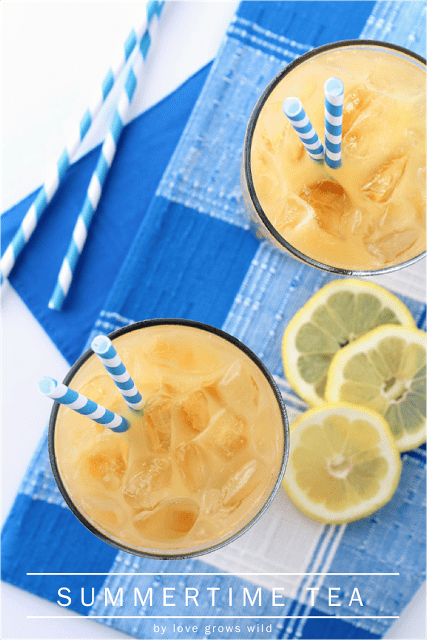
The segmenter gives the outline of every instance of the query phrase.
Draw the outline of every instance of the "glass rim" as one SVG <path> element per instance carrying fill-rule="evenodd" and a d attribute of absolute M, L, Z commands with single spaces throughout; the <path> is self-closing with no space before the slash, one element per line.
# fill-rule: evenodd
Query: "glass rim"
<path fill-rule="evenodd" d="M 234 336 L 218 328 L 203 322 L 177 318 L 158 318 L 139 321 L 113 331 L 107 335 L 112 340 L 133 331 L 153 326 L 170 325 L 186 326 L 212 333 L 227 341 L 239 349 L 254 362 L 269 383 L 279 407 L 283 430 L 283 450 L 277 477 L 266 500 L 248 521 L 240 528 L 231 535 L 213 544 L 199 548 L 191 547 L 189 551 L 182 551 L 178 549 L 176 553 L 168 553 L 164 550 L 155 551 L 143 550 L 123 544 L 99 529 L 89 521 L 76 505 L 67 490 L 60 474 L 56 459 L 55 446 L 55 428 L 60 404 L 54 401 L 50 416 L 48 428 L 48 449 L 49 459 L 53 475 L 58 488 L 67 505 L 80 522 L 92 533 L 104 542 L 122 551 L 141 557 L 163 560 L 179 560 L 203 555 L 210 553 L 227 545 L 237 539 L 258 521 L 270 505 L 280 486 L 286 469 L 289 452 L 290 438 L 289 423 L 286 408 L 280 390 L 272 375 L 257 355 L 246 345 Z M 89 347 L 73 364 L 64 378 L 63 383 L 68 385 L 82 366 L 94 353 Z"/>
<path fill-rule="evenodd" d="M 313 267 L 339 275 L 348 276 L 380 276 L 409 266 L 419 261 L 427 255 L 427 250 L 401 263 L 378 269 L 365 270 L 357 269 L 346 269 L 326 264 L 312 258 L 295 247 L 280 234 L 271 223 L 264 212 L 256 194 L 252 178 L 251 163 L 251 148 L 253 136 L 260 112 L 272 91 L 283 78 L 296 67 L 312 57 L 334 49 L 358 46 L 369 48 L 382 48 L 405 55 L 426 66 L 426 59 L 404 47 L 390 43 L 367 39 L 348 39 L 319 46 L 299 56 L 283 68 L 268 84 L 257 101 L 252 111 L 246 130 L 243 149 L 243 169 L 247 191 L 252 204 L 260 221 L 274 239 L 284 248 L 300 260 Z"/>

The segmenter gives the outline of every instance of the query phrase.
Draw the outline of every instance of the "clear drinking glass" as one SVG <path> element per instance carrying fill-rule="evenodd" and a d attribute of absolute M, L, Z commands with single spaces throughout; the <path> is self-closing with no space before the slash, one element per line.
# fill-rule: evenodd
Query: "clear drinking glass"
<path fill-rule="evenodd" d="M 278 489 L 285 471 L 289 448 L 289 431 L 286 410 L 280 393 L 271 375 L 256 355 L 236 338 L 212 326 L 183 319 L 161 319 L 138 322 L 113 332 L 109 336 L 145 402 L 143 412 L 130 410 L 93 350 L 87 350 L 71 368 L 64 381 L 66 385 L 127 419 L 131 424 L 127 432 L 116 433 L 63 405 L 54 404 L 51 414 L 48 439 L 50 460 L 56 482 L 69 508 L 90 531 L 112 546 L 136 555 L 167 559 L 190 557 L 210 552 L 238 538 L 263 515 Z"/>
<path fill-rule="evenodd" d="M 255 105 L 248 124 L 244 145 L 241 179 L 244 201 L 256 234 L 309 265 L 341 275 L 377 275 L 405 267 L 425 256 L 425 60 L 411 51 L 391 44 L 364 40 L 349 40 L 321 46 L 301 56 L 287 66 L 271 81 Z M 287 97 L 299 98 L 320 139 L 324 143 L 324 82 L 329 77 L 340 77 L 344 83 L 342 166 L 334 170 L 311 159 L 282 111 L 282 102 Z"/>

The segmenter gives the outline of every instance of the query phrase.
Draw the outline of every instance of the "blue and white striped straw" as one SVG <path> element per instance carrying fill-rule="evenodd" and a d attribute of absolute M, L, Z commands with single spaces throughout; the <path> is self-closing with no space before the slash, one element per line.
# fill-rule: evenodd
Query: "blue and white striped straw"
<path fill-rule="evenodd" d="M 282 107 L 283 111 L 288 118 L 291 124 L 298 135 L 301 141 L 307 150 L 311 158 L 318 162 L 323 162 L 324 152 L 323 146 L 308 117 L 304 109 L 300 100 L 294 97 L 289 97 L 283 102 Z"/>
<path fill-rule="evenodd" d="M 91 345 L 92 349 L 96 353 L 125 399 L 128 405 L 131 409 L 138 410 L 143 406 L 144 402 L 142 397 L 135 385 L 130 375 L 113 345 L 112 341 L 108 337 L 103 335 L 99 335 L 94 338 Z"/>
<path fill-rule="evenodd" d="M 137 85 L 137 78 L 141 71 L 157 26 L 157 20 L 152 20 L 155 15 L 159 18 L 164 3 L 157 3 L 158 10 L 151 14 L 151 20 L 140 42 L 135 59 L 130 69 L 107 135 L 103 144 L 98 162 L 91 179 L 82 209 L 79 214 L 68 250 L 62 264 L 56 285 L 48 305 L 50 309 L 61 310 L 73 279 L 76 266 L 86 241 L 90 224 L 98 205 L 106 178 L 113 161 L 126 116 Z"/>
<path fill-rule="evenodd" d="M 325 161 L 328 167 L 335 169 L 341 167 L 341 152 L 342 130 L 343 106 L 344 86 L 342 80 L 332 77 L 326 81 L 324 86 L 325 96 Z"/>
<path fill-rule="evenodd" d="M 124 418 L 114 413 L 66 386 L 49 377 L 44 377 L 38 383 L 39 389 L 43 394 L 66 406 L 115 432 L 123 432 L 128 430 L 130 426 L 128 421 Z"/>
<path fill-rule="evenodd" d="M 46 180 L 26 214 L 18 230 L 3 255 L 0 262 L 0 281 L 1 285 L 8 278 L 19 256 L 32 235 L 44 211 L 56 192 L 72 159 L 81 143 L 85 137 L 94 119 L 110 92 L 116 80 L 137 44 L 146 31 L 147 24 L 155 14 L 159 14 L 163 2 L 159 2 L 155 0 L 150 0 L 147 5 L 146 16 L 138 29 L 133 28 L 129 34 L 123 46 L 116 55 L 115 62 L 111 66 L 97 91 L 92 98 L 78 126 L 70 138 L 57 163 L 51 170 Z"/>

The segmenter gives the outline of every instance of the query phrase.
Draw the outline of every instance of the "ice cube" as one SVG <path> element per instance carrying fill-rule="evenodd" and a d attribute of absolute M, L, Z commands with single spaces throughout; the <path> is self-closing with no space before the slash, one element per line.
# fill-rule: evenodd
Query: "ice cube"
<path fill-rule="evenodd" d="M 278 169 L 271 165 L 271 169 L 267 167 L 262 169 L 267 173 L 259 173 L 254 180 L 256 192 L 259 199 L 263 202 L 265 207 L 272 211 L 281 210 L 283 198 L 282 191 L 283 179 L 281 174 Z"/>
<path fill-rule="evenodd" d="M 201 432 L 208 426 L 210 418 L 209 405 L 206 395 L 200 389 L 192 392 L 179 402 L 177 406 L 178 418 L 184 422 L 186 427 L 195 432 L 194 435 Z"/>
<path fill-rule="evenodd" d="M 426 191 L 426 167 L 424 166 L 418 168 L 416 178 L 417 176 L 417 184 L 422 193 L 424 206 L 425 205 Z"/>
<path fill-rule="evenodd" d="M 199 543 L 202 544 L 209 540 L 215 540 L 218 536 L 218 524 L 217 519 L 212 520 L 205 518 L 199 517 L 191 531 L 191 537 L 195 544 Z"/>
<path fill-rule="evenodd" d="M 371 236 L 365 243 L 366 248 L 369 253 L 379 259 L 383 264 L 387 264 L 403 256 L 405 252 L 409 251 L 419 238 L 421 233 L 414 229 L 404 229 L 404 230 L 392 232 L 382 235 Z"/>
<path fill-rule="evenodd" d="M 263 473 L 265 473 L 260 462 L 253 458 L 232 474 L 222 488 L 221 493 L 222 502 L 225 507 L 237 508 L 243 500 L 250 496 L 257 486 L 261 484 Z"/>
<path fill-rule="evenodd" d="M 377 258 L 384 264 L 403 258 L 408 251 L 414 252 L 414 244 L 419 243 L 421 252 L 420 240 L 423 238 L 425 225 L 423 217 L 411 202 L 407 201 L 405 203 L 392 201 L 384 205 L 383 213 L 378 220 L 373 219 L 371 224 L 363 236 L 363 240 L 368 252 Z"/>
<path fill-rule="evenodd" d="M 161 364 L 184 370 L 192 370 L 195 365 L 195 359 L 193 351 L 189 346 L 182 342 L 158 338 L 155 343 L 149 355 Z"/>
<path fill-rule="evenodd" d="M 143 461 L 138 467 L 140 470 L 129 479 L 124 489 L 123 494 L 127 503 L 137 510 L 148 510 L 152 509 L 163 499 L 167 496 L 172 473 L 172 467 L 170 457 L 162 457 L 160 458 L 153 458 Z"/>
<path fill-rule="evenodd" d="M 378 168 L 365 184 L 361 187 L 361 191 L 373 202 L 382 203 L 386 202 L 391 198 L 403 176 L 408 159 L 408 157 L 405 153 L 401 153 L 390 158 Z"/>
<path fill-rule="evenodd" d="M 152 511 L 138 514 L 133 521 L 135 528 L 145 537 L 151 540 L 166 542 L 184 537 L 192 528 L 197 520 L 200 510 L 199 505 L 194 501 L 183 497 L 163 502 Z"/>
<path fill-rule="evenodd" d="M 343 217 L 352 207 L 350 200 L 345 190 L 338 182 L 330 180 L 322 180 L 307 187 L 299 193 L 300 197 L 304 200 L 314 209 L 317 223 L 320 229 L 334 237 L 340 237 L 341 233 L 341 221 Z"/>
<path fill-rule="evenodd" d="M 109 375 L 107 373 L 95 376 L 89 381 L 82 385 L 79 391 L 83 395 L 92 400 L 108 408 L 117 403 L 122 397 L 117 387 Z"/>
<path fill-rule="evenodd" d="M 217 387 L 219 395 L 224 405 L 231 409 L 238 415 L 242 415 L 248 419 L 253 418 L 259 405 L 259 389 L 257 384 L 247 367 L 241 360 L 236 360 L 227 370 L 218 383 Z"/>
<path fill-rule="evenodd" d="M 303 103 L 315 93 L 315 91 L 319 89 L 318 82 L 316 78 L 312 76 L 309 76 L 304 78 L 301 88 L 301 91 L 298 91 L 298 95 Z"/>
<path fill-rule="evenodd" d="M 298 135 L 294 130 L 292 126 L 288 123 L 284 138 L 283 145 L 283 153 L 295 163 L 302 159 L 304 155 L 304 146 L 300 139 Z"/>
<path fill-rule="evenodd" d="M 367 217 L 364 211 L 358 208 L 355 209 L 351 208 L 343 214 L 342 219 L 342 226 L 348 229 L 349 233 L 353 235 L 360 234 L 363 227 L 363 222 L 366 222 Z"/>
<path fill-rule="evenodd" d="M 371 103 L 373 98 L 373 93 L 364 85 L 356 85 L 346 96 L 344 100 L 343 110 L 342 134 L 344 137 L 351 128 L 352 128 L 356 121 L 368 107 Z"/>
<path fill-rule="evenodd" d="M 212 418 L 209 427 L 202 432 L 195 440 L 198 444 L 217 455 L 225 461 L 230 460 L 242 452 L 246 447 L 248 442 L 247 433 L 247 426 L 244 420 L 226 408 L 222 408 Z"/>
<path fill-rule="evenodd" d="M 92 480 L 94 479 L 109 489 L 117 489 L 121 484 L 127 467 L 128 455 L 128 444 L 117 434 L 106 433 L 101 435 L 97 442 L 93 446 L 90 451 L 82 458 L 82 473 L 87 472 Z"/>
<path fill-rule="evenodd" d="M 403 102 L 416 98 L 420 90 L 420 83 L 412 80 L 408 81 L 408 74 L 402 68 L 397 69 L 395 65 L 379 65 L 374 67 L 367 77 L 367 85 L 372 91 L 382 96 Z"/>
<path fill-rule="evenodd" d="M 417 96 L 416 95 L 409 106 L 412 112 L 412 116 L 408 119 L 410 130 L 417 134 L 418 134 L 418 143 L 421 142 L 425 145 L 426 131 L 425 127 L 426 107 L 426 96 L 425 89 L 424 87 Z"/>
<path fill-rule="evenodd" d="M 347 154 L 356 158 L 363 158 L 372 155 L 372 148 L 383 148 L 383 141 L 388 139 L 388 133 L 386 129 L 387 121 L 384 116 L 385 112 L 384 105 L 380 102 L 375 100 L 367 105 L 348 129 L 343 115 L 343 140 L 342 145 L 344 162 Z"/>
<path fill-rule="evenodd" d="M 198 444 L 193 441 L 188 443 L 183 443 L 175 448 L 175 458 L 179 472 L 185 484 L 191 493 L 195 493 L 204 486 L 209 476 L 209 468 L 206 454 Z"/>
<path fill-rule="evenodd" d="M 171 443 L 172 431 L 172 404 L 169 396 L 156 396 L 146 407 L 144 413 L 144 420 L 147 427 L 151 449 L 158 453 L 163 453 L 169 451 Z"/>
<path fill-rule="evenodd" d="M 283 139 L 289 124 L 282 110 L 282 101 L 268 101 L 264 107 L 258 123 L 260 127 L 260 131 L 263 138 L 273 144 L 282 139 Z"/>
<path fill-rule="evenodd" d="M 299 229 L 303 227 L 316 217 L 313 207 L 305 200 L 297 195 L 293 194 L 289 195 L 284 204 L 276 209 L 277 213 L 275 219 L 272 221 L 279 231 L 287 229 Z"/>
<path fill-rule="evenodd" d="M 209 516 L 224 517 L 230 513 L 230 509 L 225 507 L 223 503 L 220 489 L 209 489 L 203 493 L 201 500 L 201 512 Z"/>
<path fill-rule="evenodd" d="M 89 517 L 102 526 L 109 527 L 118 527 L 122 526 L 125 520 L 125 514 L 118 502 L 111 498 L 103 496 L 88 496 L 81 499 L 81 503 L 84 511 Z"/>

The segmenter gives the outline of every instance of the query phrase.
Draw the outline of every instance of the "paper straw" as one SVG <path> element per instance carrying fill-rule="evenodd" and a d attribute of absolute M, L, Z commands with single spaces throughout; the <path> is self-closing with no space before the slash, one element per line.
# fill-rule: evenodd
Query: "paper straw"
<path fill-rule="evenodd" d="M 137 78 L 142 68 L 157 26 L 157 19 L 149 24 L 139 44 L 135 59 L 129 72 L 107 135 L 103 144 L 98 162 L 91 179 L 82 209 L 79 214 L 72 236 L 70 244 L 60 270 L 55 288 L 48 305 L 50 309 L 61 310 L 72 282 L 76 266 L 86 241 L 90 224 L 98 205 L 106 178 L 113 161 L 126 116 L 137 85 Z M 164 3 L 158 3 L 159 11 L 155 15 L 159 17 Z"/>
<path fill-rule="evenodd" d="M 96 353 L 125 399 L 128 405 L 131 409 L 138 410 L 143 406 L 144 402 L 129 373 L 120 358 L 111 341 L 107 336 L 99 335 L 94 338 L 91 345 L 92 349 Z"/>
<path fill-rule="evenodd" d="M 154 15 L 159 15 L 163 2 L 151 0 L 147 3 L 146 14 L 141 25 L 136 29 L 131 30 L 122 48 L 117 52 L 114 63 L 109 69 L 100 86 L 90 102 L 78 126 L 70 138 L 57 163 L 51 170 L 45 182 L 39 191 L 34 201 L 28 210 L 18 230 L 0 260 L 0 281 L 1 285 L 8 278 L 19 256 L 32 235 L 44 211 L 56 192 L 72 159 L 81 143 L 85 137 L 94 119 L 110 92 L 115 82 L 134 49 L 146 31 L 147 23 L 151 21 Z"/>
<path fill-rule="evenodd" d="M 341 166 L 341 151 L 342 129 L 343 103 L 344 86 L 341 80 L 337 78 L 331 77 L 326 81 L 324 86 L 325 96 L 325 161 L 328 167 L 335 169 Z"/>
<path fill-rule="evenodd" d="M 324 150 L 319 138 L 312 125 L 304 109 L 300 100 L 294 97 L 289 97 L 283 102 L 282 109 L 308 152 L 311 158 L 318 162 L 323 162 Z"/>
<path fill-rule="evenodd" d="M 49 377 L 44 377 L 38 382 L 39 389 L 43 394 L 53 399 L 57 402 L 67 406 L 71 409 L 110 429 L 115 432 L 123 432 L 129 429 L 129 422 L 124 418 L 114 413 L 66 386 Z"/>

